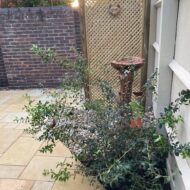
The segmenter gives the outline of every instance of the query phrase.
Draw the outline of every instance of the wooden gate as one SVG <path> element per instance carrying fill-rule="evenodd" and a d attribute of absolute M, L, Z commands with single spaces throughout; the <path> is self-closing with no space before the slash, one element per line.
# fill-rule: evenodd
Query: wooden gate
<path fill-rule="evenodd" d="M 143 48 L 144 36 L 143 32 L 144 26 L 144 12 L 145 0 L 80 0 L 80 4 L 82 9 L 83 35 L 83 40 L 84 48 L 86 52 L 89 66 L 90 70 L 89 77 L 89 83 L 91 84 L 89 90 L 91 99 L 97 98 L 101 97 L 101 92 L 98 88 L 93 82 L 99 80 L 105 80 L 112 84 L 116 91 L 119 86 L 118 81 L 118 77 L 115 70 L 110 67 L 111 61 L 119 59 L 130 56 L 139 56 L 143 57 Z M 141 87 L 141 70 L 135 75 L 134 86 L 134 91 L 139 91 Z"/>

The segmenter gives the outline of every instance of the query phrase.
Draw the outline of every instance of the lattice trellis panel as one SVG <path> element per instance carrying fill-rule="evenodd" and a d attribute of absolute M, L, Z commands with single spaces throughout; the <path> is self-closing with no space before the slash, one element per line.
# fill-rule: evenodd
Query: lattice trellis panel
<path fill-rule="evenodd" d="M 114 60 L 120 59 L 129 56 L 143 56 L 143 37 L 144 15 L 144 4 L 145 0 L 81 0 L 83 4 L 84 18 L 85 24 L 87 52 L 87 56 L 89 65 L 91 71 L 90 76 L 90 82 L 95 81 L 99 79 L 105 80 L 111 83 L 117 91 L 119 86 L 118 81 L 118 76 L 116 71 L 110 67 L 110 63 Z M 90 85 L 90 92 L 92 99 L 97 98 L 101 96 L 101 92 L 96 85 Z M 134 84 L 133 87 L 134 91 L 139 91 L 141 87 L 141 70 L 135 76 Z M 120 7 L 120 11 L 118 15 L 114 16 L 110 14 L 110 7 Z"/>

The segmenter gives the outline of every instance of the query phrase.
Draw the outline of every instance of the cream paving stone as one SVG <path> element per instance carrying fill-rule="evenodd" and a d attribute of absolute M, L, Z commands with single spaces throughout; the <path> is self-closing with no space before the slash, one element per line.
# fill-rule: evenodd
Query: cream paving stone
<path fill-rule="evenodd" d="M 16 118 L 16 114 L 12 113 L 8 113 L 10 114 L 5 114 L 7 115 L 3 118 L 3 122 L 8 122 L 6 123 L 10 122 L 14 122 L 14 121 Z"/>
<path fill-rule="evenodd" d="M 50 181 L 54 181 L 49 177 L 51 176 L 45 176 L 42 174 L 44 170 L 45 169 L 49 170 L 50 169 L 54 169 L 52 170 L 59 171 L 56 168 L 57 163 L 62 162 L 66 159 L 63 157 L 49 157 L 39 156 L 35 156 L 31 161 L 23 172 L 21 176 L 20 175 L 20 179 L 31 180 L 35 180 Z M 71 163 L 72 161 L 68 159 L 67 159 L 66 163 Z"/>
<path fill-rule="evenodd" d="M 48 182 L 39 181 L 35 182 L 35 183 L 31 190 L 52 190 L 53 184 L 55 183 L 51 182 Z"/>
<path fill-rule="evenodd" d="M 37 98 L 43 96 L 43 90 L 39 89 L 31 89 L 33 90 L 28 90 L 26 93 L 27 95 L 33 97 L 33 98 L 36 97 Z"/>
<path fill-rule="evenodd" d="M 2 98 L 0 100 L 0 106 L 6 103 L 10 100 L 11 97 L 8 95 L 4 96 L 6 95 L 2 95 Z"/>
<path fill-rule="evenodd" d="M 0 114 L 5 112 L 5 111 L 7 107 L 7 106 L 3 104 L 4 105 L 0 105 Z"/>
<path fill-rule="evenodd" d="M 26 117 L 27 115 L 27 113 L 25 112 L 21 112 L 13 113 L 15 112 L 11 113 L 10 113 L 6 115 L 3 119 L 4 122 L 14 122 L 16 118 L 17 119 L 18 117 L 18 119 L 22 117 Z"/>
<path fill-rule="evenodd" d="M 10 97 L 8 101 L 7 101 L 9 105 L 16 104 L 22 102 L 24 106 L 26 104 L 28 100 L 27 99 L 25 95 L 26 94 L 15 94 L 17 95 L 12 95 L 12 97 Z M 13 94 L 16 92 L 12 91 Z"/>
<path fill-rule="evenodd" d="M 22 130 L 26 129 L 30 127 L 30 124 L 24 123 L 18 123 L 17 127 L 15 128 L 18 129 L 22 129 Z"/>
<path fill-rule="evenodd" d="M 24 167 L 22 166 L 12 166 L 4 165 L 0 165 L 0 178 L 18 178 L 20 174 L 21 174 L 24 169 Z"/>
<path fill-rule="evenodd" d="M 4 127 L 4 123 L 2 122 L 0 122 L 0 128 L 3 128 Z"/>
<path fill-rule="evenodd" d="M 4 112 L 19 112 L 23 111 L 23 109 L 24 105 L 22 104 L 14 104 L 10 105 L 5 108 L 4 107 Z"/>
<path fill-rule="evenodd" d="M 31 188 L 33 185 L 33 181 L 16 180 L 14 179 L 0 179 L 0 190 L 31 190 Z"/>
<path fill-rule="evenodd" d="M 54 98 L 47 95 L 43 95 L 43 96 L 36 99 L 35 98 L 35 103 L 39 102 L 40 100 L 43 104 L 44 103 L 48 101 L 49 102 L 53 100 Z"/>
<path fill-rule="evenodd" d="M 4 153 L 10 146 L 23 132 L 20 130 L 16 130 L 4 128 L 0 128 L 0 154 Z"/>
<path fill-rule="evenodd" d="M 23 102 L 25 105 L 26 101 L 27 100 L 23 100 L 23 98 L 19 98 L 15 96 L 16 97 L 11 97 L 8 102 L 7 106 L 15 104 L 17 104 L 17 102 Z"/>
<path fill-rule="evenodd" d="M 35 89 L 31 90 L 16 90 L 0 91 L 0 190 L 68 190 L 93 190 L 86 179 L 82 179 L 82 176 L 77 176 L 76 180 L 71 179 L 66 183 L 54 182 L 49 176 L 45 176 L 42 174 L 45 169 L 53 169 L 57 171 L 56 167 L 57 163 L 62 162 L 66 160 L 66 163 L 74 163 L 73 169 L 76 163 L 71 157 L 72 156 L 69 150 L 63 144 L 59 142 L 56 146 L 52 154 L 48 153 L 47 154 L 43 154 L 38 151 L 45 143 L 38 141 L 32 138 L 32 135 L 24 133 L 22 129 L 28 128 L 29 124 L 18 124 L 12 121 L 17 117 L 25 117 L 27 113 L 23 110 L 23 106 L 27 104 L 27 99 L 25 95 L 28 93 L 35 101 L 35 102 L 40 100 L 44 101 L 52 99 L 45 94 L 44 94 L 42 90 Z"/>
<path fill-rule="evenodd" d="M 70 151 L 67 147 L 62 144 L 64 143 L 58 142 L 56 144 L 56 148 L 55 146 L 52 153 L 47 152 L 49 153 L 44 153 L 38 152 L 37 155 L 44 156 L 53 156 L 68 157 L 72 157 L 72 155 Z M 43 143 L 42 147 L 41 148 L 45 146 L 46 144 L 47 146 L 47 143 Z"/>
<path fill-rule="evenodd" d="M 0 124 L 0 128 L 8 128 L 15 129 L 18 125 L 18 123 L 12 122 L 1 122 Z"/>
<path fill-rule="evenodd" d="M 21 136 L 24 137 L 33 138 L 33 136 L 32 135 L 27 133 L 24 131 L 23 132 Z M 18 130 L 20 129 L 18 128 L 17 126 Z M 21 128 L 20 130 L 22 130 Z M 38 151 L 37 152 L 38 154 Z"/>
<path fill-rule="evenodd" d="M 36 152 L 38 150 L 42 143 L 39 142 L 34 139 L 25 137 L 20 137 L 3 155 L 0 159 L 0 164 L 15 165 L 27 165 L 27 164 L 31 159 Z"/>
<path fill-rule="evenodd" d="M 98 183 L 94 186 L 91 186 L 89 181 L 87 179 L 80 175 L 76 175 L 78 176 L 72 177 L 68 180 L 70 181 L 64 182 L 55 182 L 55 183 L 52 190 L 93 190 L 97 189 L 94 187 L 98 187 L 98 189 L 96 190 L 104 190 L 102 186 L 97 182 Z"/>
<path fill-rule="evenodd" d="M 0 115 L 0 119 L 3 120 L 7 115 L 8 117 L 8 113 L 1 112 Z"/>

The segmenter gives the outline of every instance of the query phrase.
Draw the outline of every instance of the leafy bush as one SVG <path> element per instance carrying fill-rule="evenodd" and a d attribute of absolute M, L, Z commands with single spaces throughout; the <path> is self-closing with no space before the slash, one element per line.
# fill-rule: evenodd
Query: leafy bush
<path fill-rule="evenodd" d="M 92 185 L 98 179 L 107 190 L 124 190 L 128 189 L 133 190 L 145 190 L 149 189 L 162 190 L 164 185 L 168 183 L 170 179 L 166 170 L 166 160 L 169 154 L 175 153 L 177 155 L 181 155 L 185 158 L 190 156 L 190 143 L 182 144 L 176 141 L 176 133 L 175 126 L 183 119 L 176 114 L 181 105 L 186 105 L 190 103 L 190 90 L 183 91 L 179 94 L 179 98 L 168 106 L 158 119 L 154 117 L 152 112 L 144 110 L 141 102 L 143 102 L 141 98 L 128 104 L 118 105 L 116 100 L 117 95 L 107 81 L 98 81 L 104 96 L 98 100 L 86 100 L 83 95 L 81 88 L 86 85 L 85 79 L 85 75 L 87 71 L 85 60 L 80 58 L 75 63 L 61 62 L 65 66 L 70 66 L 77 70 L 80 82 L 64 83 L 64 88 L 57 93 L 54 93 L 52 101 L 41 102 L 35 103 L 29 99 L 29 103 L 25 108 L 28 113 L 28 117 L 20 119 L 24 122 L 28 122 L 31 126 L 26 132 L 32 134 L 41 141 L 45 140 L 49 142 L 47 146 L 43 147 L 42 152 L 52 151 L 57 141 L 64 143 L 71 151 L 75 159 L 83 163 L 76 166 L 75 172 L 88 177 Z M 66 181 L 72 175 L 71 168 L 73 166 L 64 162 L 57 165 L 61 168 L 57 173 L 52 170 L 44 170 L 44 175 L 51 175 L 54 179 Z M 46 57 L 44 61 L 48 62 L 47 57 L 57 62 L 56 56 L 48 56 L 46 52 L 34 45 L 33 50 L 39 55 L 43 52 L 42 58 Z M 130 124 L 131 119 L 141 117 L 143 122 L 141 127 L 132 128 Z M 166 135 L 158 132 L 157 128 L 167 125 L 172 131 Z M 70 104 L 67 103 L 68 91 L 73 100 Z M 152 75 L 154 81 L 156 75 Z M 151 79 L 147 81 L 152 84 Z"/>
<path fill-rule="evenodd" d="M 65 5 L 69 5 L 71 2 L 71 0 L 4 0 L 6 1 L 2 1 L 2 5 L 1 5 L 3 8 L 8 7 L 31 7 L 44 6 L 48 6 Z"/>

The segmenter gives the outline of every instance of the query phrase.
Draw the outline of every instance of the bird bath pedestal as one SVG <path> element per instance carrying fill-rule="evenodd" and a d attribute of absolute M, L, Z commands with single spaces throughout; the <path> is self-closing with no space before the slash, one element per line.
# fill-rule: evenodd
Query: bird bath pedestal
<path fill-rule="evenodd" d="M 131 101 L 132 93 L 132 89 L 134 78 L 134 72 L 141 68 L 143 65 L 143 59 L 139 57 L 128 57 L 130 58 L 126 58 L 116 61 L 114 61 L 111 63 L 112 67 L 118 71 L 120 82 L 119 102 L 120 104 L 124 103 L 128 103 Z"/>

